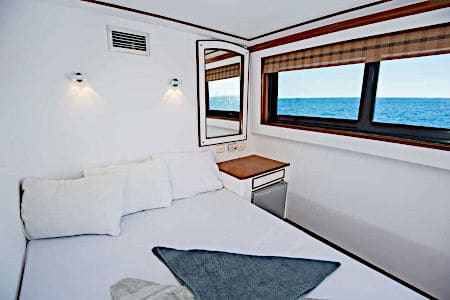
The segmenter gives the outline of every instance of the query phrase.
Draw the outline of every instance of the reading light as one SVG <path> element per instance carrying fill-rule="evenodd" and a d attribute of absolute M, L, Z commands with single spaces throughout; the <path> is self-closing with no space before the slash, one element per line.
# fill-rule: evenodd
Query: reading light
<path fill-rule="evenodd" d="M 82 83 L 82 82 L 86 81 L 86 79 L 84 75 L 85 74 L 83 74 L 79 72 L 75 72 L 71 74 L 70 77 L 71 80 L 78 83 Z"/>
<path fill-rule="evenodd" d="M 170 85 L 173 87 L 179 87 L 177 86 L 181 85 L 182 82 L 177 79 L 178 78 L 174 78 L 170 80 Z"/>

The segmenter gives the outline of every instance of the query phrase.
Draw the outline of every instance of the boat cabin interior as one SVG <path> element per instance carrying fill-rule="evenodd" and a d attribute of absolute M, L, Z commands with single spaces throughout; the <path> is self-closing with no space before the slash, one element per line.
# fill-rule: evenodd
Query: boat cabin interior
<path fill-rule="evenodd" d="M 450 0 L 282 0 L 174 1 L 101 0 L 0 0 L 0 279 L 0 300 L 107 299 L 119 300 L 178 299 L 450 299 Z"/>

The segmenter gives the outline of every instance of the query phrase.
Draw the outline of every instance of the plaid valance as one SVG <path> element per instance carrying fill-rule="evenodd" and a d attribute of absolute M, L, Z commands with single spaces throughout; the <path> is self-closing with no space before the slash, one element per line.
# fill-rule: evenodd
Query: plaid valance
<path fill-rule="evenodd" d="M 393 59 L 438 54 L 450 53 L 450 23 L 397 32 L 331 44 L 272 56 L 263 58 L 263 73 L 271 73 L 283 71 L 295 70 L 330 66 L 355 63 L 363 63 Z"/>
<path fill-rule="evenodd" d="M 211 81 L 229 78 L 236 77 L 240 77 L 241 73 L 240 63 L 236 63 L 234 64 L 228 65 L 210 69 L 206 70 L 206 81 Z"/>

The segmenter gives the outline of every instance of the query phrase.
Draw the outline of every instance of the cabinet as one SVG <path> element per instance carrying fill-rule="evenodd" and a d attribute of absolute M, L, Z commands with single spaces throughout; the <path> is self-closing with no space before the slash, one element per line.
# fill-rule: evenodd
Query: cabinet
<path fill-rule="evenodd" d="M 264 209 L 265 209 L 278 216 L 284 218 L 285 205 L 288 173 L 290 164 L 257 155 L 251 155 L 240 158 L 222 162 L 217 164 L 222 175 L 224 186 L 228 189 L 239 195 L 243 198 Z"/>

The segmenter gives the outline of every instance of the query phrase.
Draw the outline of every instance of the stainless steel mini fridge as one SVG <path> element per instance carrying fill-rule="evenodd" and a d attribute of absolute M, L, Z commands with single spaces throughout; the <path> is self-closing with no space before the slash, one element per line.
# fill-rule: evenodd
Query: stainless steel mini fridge
<path fill-rule="evenodd" d="M 252 203 L 264 209 L 281 218 L 285 218 L 285 208 L 287 189 L 287 182 L 281 180 L 281 182 L 267 186 L 257 190 L 253 191 L 252 196 Z"/>

